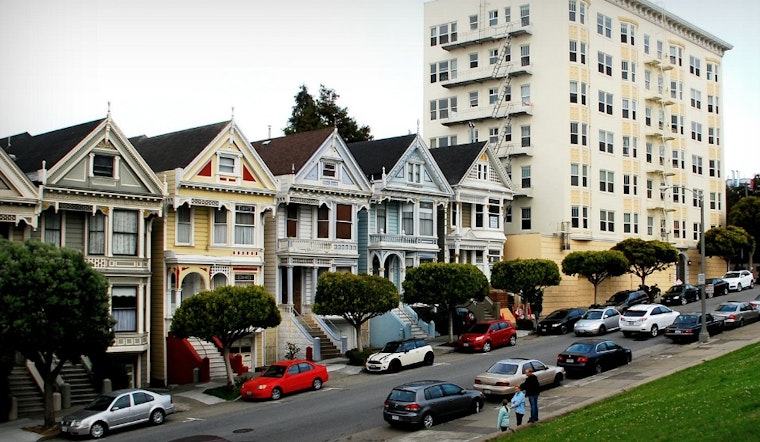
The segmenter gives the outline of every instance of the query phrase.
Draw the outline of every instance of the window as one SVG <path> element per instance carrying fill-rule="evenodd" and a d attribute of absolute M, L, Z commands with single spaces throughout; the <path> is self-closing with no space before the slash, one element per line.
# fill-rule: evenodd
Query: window
<path fill-rule="evenodd" d="M 700 59 L 693 56 L 690 56 L 690 73 L 693 74 L 698 77 L 700 76 L 700 69 L 701 61 Z"/>
<path fill-rule="evenodd" d="M 387 224 L 387 209 L 385 204 L 381 203 L 376 206 L 375 215 L 376 213 L 376 222 L 375 233 L 386 233 L 387 231 L 386 222 Z"/>
<path fill-rule="evenodd" d="M 296 238 L 298 235 L 298 229 L 299 207 L 297 204 L 288 204 L 286 207 L 286 234 L 288 238 Z"/>
<path fill-rule="evenodd" d="M 528 208 L 522 208 L 521 211 L 521 229 L 524 230 L 530 230 L 531 228 L 531 208 L 527 207 Z"/>
<path fill-rule="evenodd" d="M 626 174 L 623 177 L 623 193 L 627 195 L 637 195 L 638 189 L 638 176 L 634 175 Z"/>
<path fill-rule="evenodd" d="M 598 95 L 599 97 L 599 101 L 598 108 L 599 112 L 605 113 L 611 115 L 613 114 L 613 96 L 611 93 L 607 93 L 603 91 L 599 91 Z"/>
<path fill-rule="evenodd" d="M 653 180 L 647 178 L 646 183 L 646 195 L 648 199 L 652 199 L 653 193 L 653 188 L 654 184 Z"/>
<path fill-rule="evenodd" d="M 190 244 L 191 242 L 192 231 L 191 214 L 191 208 L 184 204 L 176 209 L 176 244 Z"/>
<path fill-rule="evenodd" d="M 695 90 L 696 89 L 691 89 L 691 102 L 690 100 L 691 107 L 698 108 L 696 109 L 701 109 L 701 91 Z"/>
<path fill-rule="evenodd" d="M 637 158 L 637 147 L 638 139 L 637 137 L 623 136 L 623 142 L 622 153 L 624 157 L 630 157 Z"/>
<path fill-rule="evenodd" d="M 710 159 L 708 163 L 709 176 L 712 177 L 719 177 L 721 176 L 720 171 L 720 160 Z"/>
<path fill-rule="evenodd" d="M 420 202 L 420 235 L 433 236 L 433 202 Z"/>
<path fill-rule="evenodd" d="M 713 113 L 717 114 L 719 113 L 718 100 L 718 96 L 708 95 L 707 98 L 707 110 L 709 113 Z"/>
<path fill-rule="evenodd" d="M 521 26 L 528 26 L 530 23 L 530 9 L 529 5 L 521 5 L 520 8 L 521 22 Z"/>
<path fill-rule="evenodd" d="M 654 231 L 654 217 L 650 216 L 648 216 L 647 219 L 647 235 L 652 236 Z"/>
<path fill-rule="evenodd" d="M 603 130 L 599 130 L 599 150 L 602 152 L 610 153 L 610 154 L 614 153 L 614 136 L 612 132 L 605 131 Z"/>
<path fill-rule="evenodd" d="M 570 84 L 570 103 L 579 103 L 586 106 L 586 97 L 587 83 L 583 82 L 571 81 Z"/>
<path fill-rule="evenodd" d="M 411 183 L 415 183 L 417 184 L 421 183 L 422 164 L 407 162 L 407 182 Z"/>
<path fill-rule="evenodd" d="M 626 119 L 631 119 L 636 120 L 637 103 L 636 100 L 632 100 L 625 97 L 622 101 L 622 117 Z"/>
<path fill-rule="evenodd" d="M 489 199 L 488 214 L 488 227 L 492 229 L 500 229 L 500 204 L 499 200 L 493 199 Z"/>
<path fill-rule="evenodd" d="M 682 66 L 682 60 L 683 48 L 679 46 L 671 45 L 669 47 L 669 59 L 671 64 L 675 65 Z"/>
<path fill-rule="evenodd" d="M 486 207 L 482 204 L 475 204 L 475 227 L 479 227 L 480 228 L 484 227 L 484 207 Z"/>
<path fill-rule="evenodd" d="M 532 187 L 531 184 L 531 166 L 522 166 L 521 169 L 521 187 L 524 188 L 528 188 Z"/>
<path fill-rule="evenodd" d="M 600 230 L 608 232 L 614 232 L 614 212 L 606 210 L 600 210 Z"/>
<path fill-rule="evenodd" d="M 494 65 L 498 63 L 499 54 L 499 50 L 498 48 L 488 49 L 489 63 L 490 65 Z"/>
<path fill-rule="evenodd" d="M 512 99 L 511 85 L 508 84 L 504 86 L 504 101 L 510 102 Z"/>
<path fill-rule="evenodd" d="M 94 176 L 107 177 L 114 177 L 114 158 L 113 156 L 93 154 L 92 172 Z"/>
<path fill-rule="evenodd" d="M 330 211 L 328 207 L 322 204 L 317 210 L 317 237 L 322 239 L 329 238 L 329 230 L 330 224 L 329 217 Z"/>
<path fill-rule="evenodd" d="M 133 332 L 137 331 L 137 287 L 122 287 L 114 286 L 112 289 L 112 315 L 116 322 L 113 328 L 113 332 Z"/>
<path fill-rule="evenodd" d="M 621 43 L 629 44 L 634 47 L 635 43 L 635 32 L 636 28 L 633 24 L 627 23 L 621 23 L 621 34 L 620 32 L 621 39 Z"/>
<path fill-rule="evenodd" d="M 430 46 L 435 46 L 439 44 L 446 44 L 450 42 L 457 42 L 457 22 L 451 22 L 431 27 L 430 30 Z"/>
<path fill-rule="evenodd" d="M 645 70 L 644 85 L 645 89 L 647 90 L 651 90 L 651 74 L 652 74 L 650 70 Z"/>
<path fill-rule="evenodd" d="M 493 127 L 489 128 L 489 142 L 494 144 L 498 142 L 498 127 Z"/>
<path fill-rule="evenodd" d="M 621 75 L 623 80 L 625 81 L 636 82 L 636 65 L 634 62 L 627 60 L 622 60 L 621 65 Z"/>
<path fill-rule="evenodd" d="M 700 123 L 695 122 L 691 122 L 691 139 L 698 141 L 702 141 L 702 124 Z"/>
<path fill-rule="evenodd" d="M 504 15 L 505 23 L 510 23 L 511 21 L 511 8 L 509 7 L 505 7 L 504 11 Z"/>
<path fill-rule="evenodd" d="M 639 232 L 638 223 L 639 225 L 638 217 L 638 213 L 624 213 L 624 233 L 631 233 L 638 234 Z"/>
<path fill-rule="evenodd" d="M 720 145 L 720 129 L 715 127 L 709 127 L 708 130 L 708 143 L 712 145 Z"/>
<path fill-rule="evenodd" d="M 498 89 L 496 88 L 489 88 L 488 92 L 489 100 L 489 105 L 497 104 L 498 100 Z"/>
<path fill-rule="evenodd" d="M 512 221 L 512 208 L 510 205 L 506 205 L 508 206 L 505 206 L 505 223 L 511 223 Z"/>
<path fill-rule="evenodd" d="M 580 182 L 580 165 L 577 163 L 571 163 L 570 168 L 571 168 L 570 181 L 570 185 L 575 187 L 579 186 Z"/>
<path fill-rule="evenodd" d="M 479 25 L 478 24 L 478 15 L 471 15 L 470 17 L 469 15 L 470 30 L 477 30 Z"/>
<path fill-rule="evenodd" d="M 664 45 L 663 41 L 658 40 L 656 43 L 657 53 L 657 58 L 658 60 L 662 60 L 664 52 Z"/>
<path fill-rule="evenodd" d="M 478 180 L 489 180 L 488 165 L 487 163 L 478 163 L 476 171 L 477 175 Z"/>
<path fill-rule="evenodd" d="M 644 53 L 646 54 L 650 54 L 650 36 L 646 34 L 644 34 L 644 41 L 643 45 Z"/>
<path fill-rule="evenodd" d="M 430 64 L 430 82 L 434 83 L 438 81 L 446 81 L 457 78 L 457 59 L 452 59 Z M 477 54 L 475 54 L 475 62 L 477 66 Z"/>
<path fill-rule="evenodd" d="M 612 77 L 612 56 L 599 51 L 598 54 L 598 72 Z"/>
<path fill-rule="evenodd" d="M 570 143 L 575 145 L 579 144 L 585 146 L 587 145 L 587 123 L 570 122 Z"/>
<path fill-rule="evenodd" d="M 234 229 L 235 243 L 237 245 L 255 245 L 255 217 L 256 215 L 254 206 L 241 205 L 237 205 L 235 213 L 235 225 Z"/>
<path fill-rule="evenodd" d="M 521 55 L 521 66 L 529 66 L 530 64 L 530 46 L 528 45 L 523 45 L 520 47 Z"/>
<path fill-rule="evenodd" d="M 488 12 L 489 20 L 489 26 L 496 26 L 498 23 L 498 10 L 492 10 Z"/>
<path fill-rule="evenodd" d="M 611 38 L 612 20 L 611 18 L 606 16 L 602 14 L 597 14 L 597 33 L 608 38 Z"/>
<path fill-rule="evenodd" d="M 213 240 L 214 244 L 224 245 L 228 244 L 228 210 L 223 207 L 214 210 Z"/>
<path fill-rule="evenodd" d="M 710 209 L 713 210 L 722 210 L 721 205 L 721 197 L 720 193 L 715 192 L 711 192 L 710 195 Z"/>
<path fill-rule="evenodd" d="M 718 66 L 717 64 L 708 62 L 707 64 L 706 62 L 706 76 L 707 80 L 718 82 Z"/>
<path fill-rule="evenodd" d="M 600 174 L 599 189 L 603 192 L 614 193 L 614 172 L 604 170 L 600 170 Z"/>
<path fill-rule="evenodd" d="M 457 97 L 450 97 L 437 100 L 430 100 L 430 114 L 431 120 L 441 119 L 445 119 L 449 118 L 449 112 L 457 112 Z"/>
<path fill-rule="evenodd" d="M 523 125 L 525 126 L 521 126 L 521 146 L 524 147 L 530 147 L 531 145 L 531 130 L 530 125 Z"/>
<path fill-rule="evenodd" d="M 579 62 L 582 64 L 586 64 L 586 43 L 573 40 L 569 40 L 569 57 L 571 62 Z"/>
<path fill-rule="evenodd" d="M 322 164 L 322 178 L 336 178 L 337 170 L 337 165 L 335 162 L 325 161 Z"/>
<path fill-rule="evenodd" d="M 692 172 L 696 174 L 701 175 L 703 174 L 703 158 L 700 156 L 696 155 L 692 155 Z"/>
<path fill-rule="evenodd" d="M 704 191 L 702 190 L 696 190 L 692 192 L 692 206 L 698 208 L 700 204 L 699 205 L 700 200 L 704 195 Z"/>
<path fill-rule="evenodd" d="M 569 0 L 568 4 L 569 8 L 569 19 L 572 23 L 577 21 L 577 1 L 575 0 Z"/>
<path fill-rule="evenodd" d="M 236 157 L 224 156 L 220 155 L 218 159 L 218 170 L 219 174 L 234 175 L 236 170 Z"/>
<path fill-rule="evenodd" d="M 506 125 L 508 126 L 504 126 L 504 141 L 509 142 L 513 141 L 512 140 L 512 126 L 510 125 Z"/>
<path fill-rule="evenodd" d="M 647 143 L 646 144 L 646 162 L 651 164 L 653 161 L 653 144 L 649 142 Z"/>
<path fill-rule="evenodd" d="M 409 235 L 414 235 L 414 203 L 405 203 L 402 207 L 402 229 L 404 234 Z"/>
<path fill-rule="evenodd" d="M 105 214 L 99 212 L 89 217 L 88 228 L 88 255 L 105 255 Z"/>
<path fill-rule="evenodd" d="M 114 210 L 113 215 L 113 255 L 135 256 L 137 253 L 138 215 L 137 211 Z"/>
<path fill-rule="evenodd" d="M 473 91 L 469 92 L 469 101 L 470 107 L 477 107 L 478 105 L 478 92 L 476 91 Z"/>
<path fill-rule="evenodd" d="M 336 206 L 336 239 L 352 239 L 352 205 L 338 204 Z"/>
<path fill-rule="evenodd" d="M 521 100 L 522 105 L 525 106 L 529 106 L 531 105 L 530 100 L 530 86 L 529 84 L 525 84 L 520 86 Z"/>
<path fill-rule="evenodd" d="M 588 229 L 588 213 L 589 209 L 588 206 L 571 206 L 571 226 L 574 228 L 579 228 Z"/>

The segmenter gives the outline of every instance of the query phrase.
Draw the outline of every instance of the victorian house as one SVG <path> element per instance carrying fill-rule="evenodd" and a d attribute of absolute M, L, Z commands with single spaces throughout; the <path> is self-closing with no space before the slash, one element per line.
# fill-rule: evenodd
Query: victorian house
<path fill-rule="evenodd" d="M 469 263 L 475 265 L 490 279 L 492 264 L 502 259 L 505 241 L 504 222 L 510 220 L 511 214 L 509 210 L 513 196 L 509 179 L 500 161 L 495 155 L 488 142 L 476 142 L 468 144 L 435 148 L 430 150 L 435 160 L 447 179 L 454 192 L 449 208 L 442 216 L 440 222 L 443 228 L 442 235 L 443 240 L 439 260 L 443 262 Z"/>
<path fill-rule="evenodd" d="M 264 271 L 264 285 L 270 292 L 275 293 L 283 315 L 283 321 L 278 328 L 279 355 L 283 356 L 285 343 L 293 343 L 304 349 L 315 344 L 314 338 L 321 335 L 321 344 L 333 344 L 318 347 L 323 353 L 337 348 L 343 350 L 347 343 L 341 341 L 341 334 L 354 336 L 339 330 L 343 325 L 329 326 L 321 318 L 311 314 L 318 276 L 323 272 L 332 271 L 356 273 L 367 266 L 359 254 L 359 239 L 367 234 L 366 230 L 362 232 L 358 220 L 366 216 L 371 190 L 368 180 L 336 129 L 325 129 L 307 132 L 254 142 L 253 146 L 279 181 L 274 222 L 265 224 L 267 258 Z"/>
<path fill-rule="evenodd" d="M 30 238 L 33 230 L 37 229 L 40 205 L 37 188 L 17 166 L 12 157 L 8 155 L 4 149 L 0 148 L 0 237 L 13 241 L 22 241 Z"/>
<path fill-rule="evenodd" d="M 277 187 L 275 179 L 238 126 L 233 120 L 151 137 L 137 137 L 131 140 L 146 161 L 167 185 L 168 195 L 164 203 L 164 217 L 155 223 L 153 239 L 152 355 L 151 381 L 157 385 L 192 382 L 194 368 L 200 368 L 202 378 L 224 376 L 224 362 L 217 347 L 196 338 L 180 340 L 168 336 L 174 311 L 184 300 L 200 292 L 226 285 L 262 285 L 264 281 L 264 223 L 271 222 Z M 233 364 L 234 369 L 254 368 L 272 362 L 266 353 L 267 341 L 262 330 L 253 330 L 250 335 L 240 340 L 231 352 L 239 355 L 241 364 Z M 205 357 L 210 361 L 207 367 L 202 364 Z M 266 258 L 276 259 L 273 253 Z"/>
<path fill-rule="evenodd" d="M 154 220 L 161 216 L 164 186 L 108 114 L 106 118 L 34 136 L 27 133 L 3 138 L 3 147 L 19 168 L 39 189 L 37 195 L 41 203 L 39 220 L 35 230 L 20 229 L 21 222 L 12 221 L 16 227 L 9 230 L 17 238 L 30 236 L 48 243 L 81 251 L 89 262 L 108 279 L 112 313 L 115 320 L 115 341 L 108 350 L 113 362 L 123 367 L 132 386 L 147 385 L 150 367 L 149 342 L 151 298 L 150 236 Z M 4 185 L 20 195 L 3 199 L 17 205 L 14 216 L 34 228 L 34 203 L 30 186 L 17 176 L 14 168 L 2 166 Z"/>

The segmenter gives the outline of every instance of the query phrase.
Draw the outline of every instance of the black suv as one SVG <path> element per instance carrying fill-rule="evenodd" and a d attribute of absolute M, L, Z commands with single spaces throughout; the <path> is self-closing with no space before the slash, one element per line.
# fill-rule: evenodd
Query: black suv
<path fill-rule="evenodd" d="M 623 314 L 629 308 L 634 305 L 641 304 L 645 304 L 649 303 L 649 295 L 644 290 L 624 290 L 616 293 L 605 302 L 604 306 L 610 306 L 614 307 Z"/>
<path fill-rule="evenodd" d="M 565 309 L 560 309 L 552 312 L 538 323 L 537 334 L 553 334 L 551 333 L 565 334 L 572 330 L 573 330 L 575 324 L 587 310 L 584 308 L 567 308 Z"/>

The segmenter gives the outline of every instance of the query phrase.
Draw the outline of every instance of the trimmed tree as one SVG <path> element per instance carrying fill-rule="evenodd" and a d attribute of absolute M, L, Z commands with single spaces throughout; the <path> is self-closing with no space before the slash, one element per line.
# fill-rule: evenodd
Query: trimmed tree
<path fill-rule="evenodd" d="M 760 238 L 760 197 L 756 196 L 743 197 L 735 204 L 731 208 L 727 216 L 727 225 L 741 227 L 756 241 Z M 749 251 L 750 255 L 753 259 L 750 261 L 749 257 L 744 257 L 751 263 L 759 260 L 753 245 L 753 249 Z M 754 187 L 755 192 L 758 192 L 758 187 Z M 759 178 L 756 176 L 755 181 Z"/>
<path fill-rule="evenodd" d="M 677 262 L 678 258 L 678 252 L 673 246 L 668 243 L 657 240 L 646 241 L 639 238 L 629 238 L 620 242 L 610 249 L 622 252 L 631 265 L 627 272 L 638 276 L 641 280 L 641 285 L 645 285 L 646 277 L 657 271 L 661 271 L 666 269 L 672 264 Z"/>
<path fill-rule="evenodd" d="M 593 303 L 597 305 L 597 299 L 598 285 L 609 277 L 624 275 L 631 266 L 621 251 L 605 250 L 602 251 L 578 251 L 569 253 L 562 261 L 562 272 L 567 275 L 572 276 L 577 274 L 587 279 L 594 287 L 594 299 Z"/>
<path fill-rule="evenodd" d="M 319 276 L 317 283 L 317 291 L 312 309 L 313 313 L 321 315 L 334 315 L 343 317 L 347 322 L 353 326 L 358 350 L 363 352 L 363 344 L 361 340 L 361 326 L 373 317 L 381 316 L 399 305 L 399 295 L 395 285 L 389 280 L 376 275 L 327 272 Z"/>
<path fill-rule="evenodd" d="M 741 251 L 745 251 L 749 254 L 754 249 L 755 243 L 754 238 L 747 233 L 746 230 L 740 227 L 730 225 L 726 227 L 715 227 L 705 232 L 705 254 L 708 256 L 717 256 L 723 258 L 726 262 L 727 271 L 730 269 L 732 259 L 738 256 Z"/>
<path fill-rule="evenodd" d="M 66 360 L 75 362 L 83 355 L 96 357 L 103 354 L 112 343 L 114 338 L 112 328 L 115 323 L 110 314 L 108 283 L 105 276 L 91 267 L 80 252 L 43 243 L 37 240 L 15 243 L 0 239 L 0 295 L 3 307 L 0 311 L 0 331 L 5 349 L 18 351 L 33 362 L 44 383 L 44 427 L 49 428 L 56 424 L 52 393 L 56 390 L 56 380 Z"/>
<path fill-rule="evenodd" d="M 282 319 L 273 296 L 259 285 L 252 286 L 223 286 L 211 291 L 204 291 L 185 299 L 175 311 L 170 329 L 174 336 L 180 338 L 196 337 L 214 344 L 215 337 L 221 344 L 227 377 L 228 387 L 235 384 L 229 356 L 231 347 L 235 341 L 254 332 L 256 328 L 276 327 Z"/>
<path fill-rule="evenodd" d="M 546 287 L 559 285 L 561 281 L 559 268 L 554 261 L 546 259 L 515 259 L 495 263 L 492 271 L 491 282 L 493 287 L 518 294 L 530 305 L 535 317 L 535 323 L 537 324 L 542 310 L 543 292 Z"/>
<path fill-rule="evenodd" d="M 404 291 L 404 303 L 422 303 L 432 305 L 436 305 L 448 313 L 448 326 L 449 342 L 453 342 L 453 319 L 457 305 L 465 303 L 471 300 L 483 301 L 489 292 L 489 283 L 485 275 L 475 265 L 456 263 L 424 263 L 419 266 L 408 269 L 403 285 Z"/>

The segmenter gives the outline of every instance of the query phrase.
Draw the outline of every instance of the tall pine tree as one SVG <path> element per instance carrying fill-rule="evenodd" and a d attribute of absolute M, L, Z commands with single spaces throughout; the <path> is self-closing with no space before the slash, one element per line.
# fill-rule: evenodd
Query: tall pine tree
<path fill-rule="evenodd" d="M 339 134 L 348 143 L 372 140 L 370 126 L 361 126 L 352 118 L 348 114 L 348 109 L 337 105 L 338 94 L 333 90 L 320 85 L 319 99 L 315 100 L 309 93 L 306 85 L 301 85 L 299 92 L 295 95 L 295 104 L 288 122 L 288 126 L 282 130 L 286 135 L 329 127 L 337 127 Z"/>

